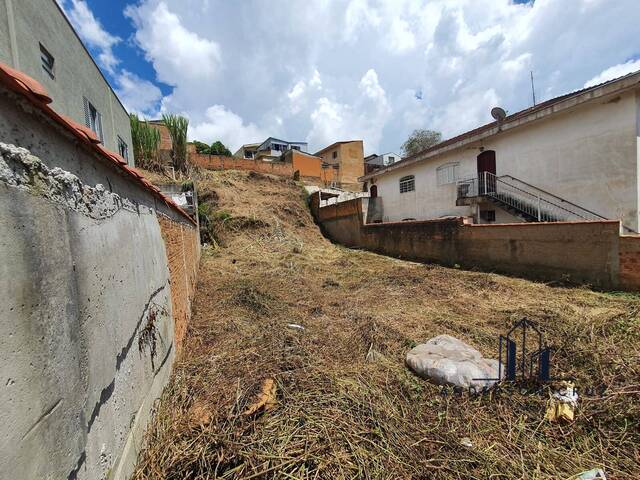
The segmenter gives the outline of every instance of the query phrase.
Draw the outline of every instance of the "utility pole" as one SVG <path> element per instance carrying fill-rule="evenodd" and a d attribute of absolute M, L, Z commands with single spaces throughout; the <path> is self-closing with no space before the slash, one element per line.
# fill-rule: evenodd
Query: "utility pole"
<path fill-rule="evenodd" d="M 533 73 L 534 72 L 530 71 L 531 85 L 532 91 L 533 105 L 535 108 L 536 104 L 536 100 L 534 82 Z"/>

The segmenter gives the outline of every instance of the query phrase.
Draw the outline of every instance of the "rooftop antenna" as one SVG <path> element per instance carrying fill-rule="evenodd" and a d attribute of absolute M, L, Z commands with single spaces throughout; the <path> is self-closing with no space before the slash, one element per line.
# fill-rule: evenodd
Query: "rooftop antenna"
<path fill-rule="evenodd" d="M 536 104 L 536 98 L 535 93 L 534 80 L 533 73 L 534 72 L 530 71 L 531 84 L 532 92 L 533 105 L 535 108 Z"/>

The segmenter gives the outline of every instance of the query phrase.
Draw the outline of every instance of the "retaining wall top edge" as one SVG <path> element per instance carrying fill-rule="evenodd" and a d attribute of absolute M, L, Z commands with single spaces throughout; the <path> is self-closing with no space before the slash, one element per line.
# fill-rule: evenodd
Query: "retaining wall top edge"
<path fill-rule="evenodd" d="M 109 151 L 101 144 L 93 132 L 88 128 L 57 112 L 49 106 L 51 98 L 40 83 L 20 71 L 14 69 L 5 64 L 0 62 L 0 84 L 9 90 L 21 96 L 51 120 L 72 134 L 82 144 L 87 147 L 102 160 L 106 160 L 109 165 L 115 168 L 140 187 L 150 193 L 193 224 L 198 225 L 186 212 L 169 198 L 156 191 L 150 182 L 126 163 L 117 153 Z"/>

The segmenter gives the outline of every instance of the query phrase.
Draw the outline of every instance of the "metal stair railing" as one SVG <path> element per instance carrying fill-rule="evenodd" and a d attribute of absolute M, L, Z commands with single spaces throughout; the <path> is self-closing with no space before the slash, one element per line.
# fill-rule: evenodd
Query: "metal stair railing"
<path fill-rule="evenodd" d="M 505 175 L 498 177 L 490 172 L 480 172 L 478 189 L 480 194 L 491 197 L 540 222 L 546 222 L 576 220 L 606 220 L 606 218 L 598 214 L 520 180 L 514 177 Z"/>
<path fill-rule="evenodd" d="M 509 175 L 497 176 L 490 172 L 480 172 L 477 177 L 457 181 L 457 198 L 471 198 L 481 196 L 485 196 L 513 209 L 535 221 L 547 222 L 562 221 L 589 221 L 610 220 L 605 217 L 551 193 L 541 189 L 521 180 Z M 621 231 L 635 234 L 639 232 L 621 223 Z"/>

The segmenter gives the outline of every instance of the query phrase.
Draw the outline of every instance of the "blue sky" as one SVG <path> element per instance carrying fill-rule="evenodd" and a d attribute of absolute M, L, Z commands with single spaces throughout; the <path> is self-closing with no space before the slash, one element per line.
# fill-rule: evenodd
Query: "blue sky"
<path fill-rule="evenodd" d="M 413 128 L 439 129 L 446 138 L 490 121 L 490 108 L 499 105 L 511 112 L 530 106 L 531 99 L 529 72 L 534 70 L 537 99 L 542 100 L 640 69 L 640 5 L 637 0 L 538 0 L 534 2 L 501 0 L 121 0 L 58 0 L 128 109 L 150 118 L 167 111 L 190 117 L 190 138 L 210 142 L 220 139 L 233 150 L 241 144 L 259 141 L 270 135 L 309 143 L 312 151 L 338 140 L 364 138 L 366 153 L 397 151 Z"/>
<path fill-rule="evenodd" d="M 131 39 L 135 31 L 132 22 L 124 16 L 124 9 L 133 2 L 129 0 L 120 0 L 100 1 L 92 0 L 87 3 L 95 17 L 106 31 L 122 39 L 113 48 L 114 54 L 128 70 L 142 78 L 154 80 L 155 74 L 152 64 L 145 59 L 143 51 L 135 46 Z M 171 92 L 171 87 L 160 82 L 155 82 L 165 96 Z M 93 45 L 88 45 L 91 52 L 96 59 L 100 52 L 100 48 Z M 113 85 L 117 77 L 109 72 L 105 72 Z"/>

